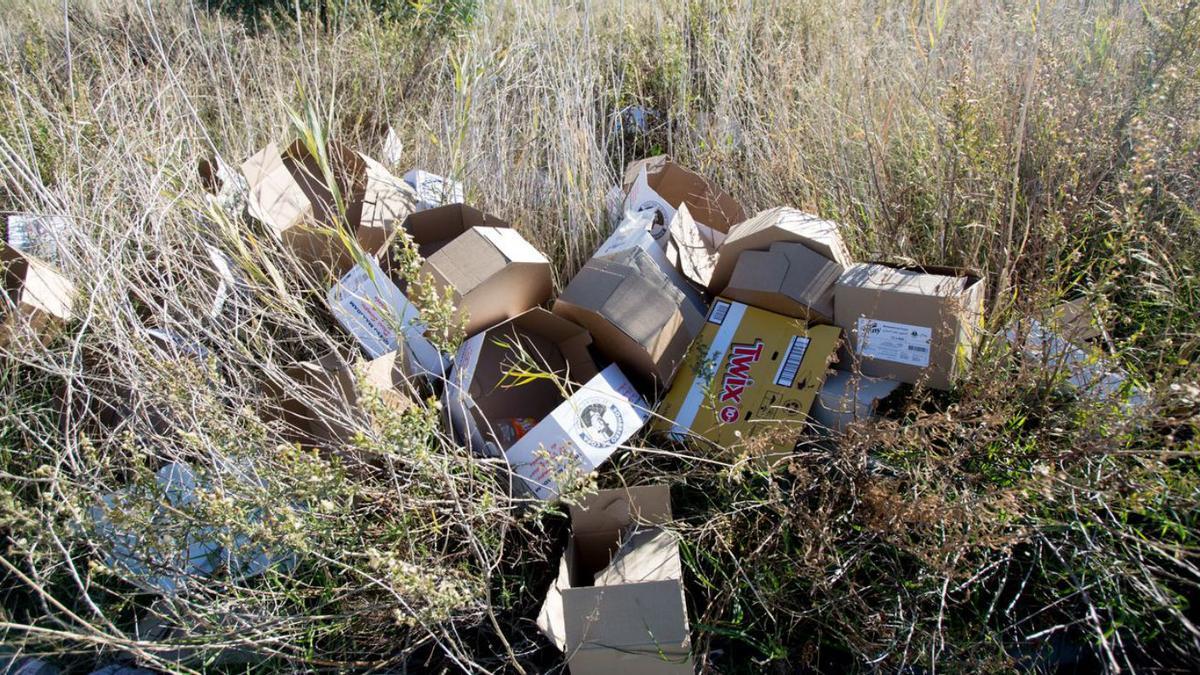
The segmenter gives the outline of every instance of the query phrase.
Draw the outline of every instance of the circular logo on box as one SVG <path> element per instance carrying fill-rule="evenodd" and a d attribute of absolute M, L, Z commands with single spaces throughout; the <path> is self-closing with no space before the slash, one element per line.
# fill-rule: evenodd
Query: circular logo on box
<path fill-rule="evenodd" d="M 592 399 L 584 403 L 577 418 L 578 434 L 587 444 L 599 449 L 613 446 L 619 442 L 623 429 L 624 421 L 615 405 L 602 399 Z"/>
<path fill-rule="evenodd" d="M 729 405 L 722 408 L 719 412 L 719 417 L 722 423 L 729 424 L 737 421 L 740 416 L 740 412 L 738 408 L 732 405 Z"/>

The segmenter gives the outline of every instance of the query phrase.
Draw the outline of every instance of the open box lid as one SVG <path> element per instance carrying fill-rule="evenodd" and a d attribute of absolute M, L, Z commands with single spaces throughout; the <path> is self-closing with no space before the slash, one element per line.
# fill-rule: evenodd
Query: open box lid
<path fill-rule="evenodd" d="M 952 298 L 962 295 L 982 279 L 978 273 L 968 269 L 936 266 L 902 266 L 876 262 L 853 265 L 846 269 L 838 284 L 845 287 L 851 287 L 869 291 L 878 291 L 936 298 Z"/>
<path fill-rule="evenodd" d="M 0 312 L 14 311 L 25 314 L 41 314 L 61 320 L 69 320 L 72 315 L 72 307 L 75 295 L 75 286 L 49 264 L 35 257 L 21 252 L 7 245 L 0 244 L 0 264 L 3 268 L 4 280 L 4 293 L 7 298 L 6 307 L 0 307 Z"/>
<path fill-rule="evenodd" d="M 773 243 L 786 241 L 802 243 L 815 252 L 845 268 L 854 263 L 840 234 L 840 226 L 836 223 L 789 207 L 775 207 L 761 212 L 737 226 L 722 243 L 717 259 L 709 280 L 708 287 L 713 294 L 721 294 L 728 283 L 742 251 L 767 250 Z"/>
<path fill-rule="evenodd" d="M 817 314 L 816 318 L 833 321 L 833 288 L 844 270 L 839 264 L 797 242 L 775 242 L 767 251 L 751 250 L 742 253 L 723 296 L 790 316 L 810 317 L 802 308 L 807 308 Z"/>
<path fill-rule="evenodd" d="M 623 187 L 631 199 L 626 204 L 636 210 L 650 203 L 646 200 L 650 195 L 639 188 L 639 181 L 670 207 L 662 210 L 662 226 L 667 227 L 680 205 L 686 204 L 695 220 L 721 233 L 727 233 L 747 217 L 740 203 L 710 180 L 674 162 L 665 154 L 629 163 L 626 169 Z"/>
<path fill-rule="evenodd" d="M 412 239 L 421 257 L 427 259 L 464 232 L 475 227 L 510 228 L 509 223 L 493 216 L 461 203 L 455 203 L 411 213 L 403 222 L 403 228 Z"/>

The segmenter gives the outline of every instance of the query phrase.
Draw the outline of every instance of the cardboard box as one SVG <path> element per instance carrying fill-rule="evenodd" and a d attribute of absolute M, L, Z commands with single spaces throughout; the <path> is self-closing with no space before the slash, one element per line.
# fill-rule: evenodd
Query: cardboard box
<path fill-rule="evenodd" d="M 794 242 L 774 242 L 767 251 L 753 250 L 744 251 L 739 257 L 730 280 L 723 293 L 724 297 L 788 316 L 805 319 L 811 322 L 831 324 L 834 319 L 834 288 L 844 269 L 840 264 L 817 253 L 803 244 Z"/>
<path fill-rule="evenodd" d="M 465 320 L 467 336 L 471 336 L 488 327 L 515 316 L 550 299 L 553 291 L 550 262 L 512 228 L 472 227 L 450 241 L 430 255 L 421 267 L 420 281 L 430 280 L 439 296 L 449 288 L 453 303 Z"/>
<path fill-rule="evenodd" d="M 842 238 L 838 224 L 792 208 L 776 207 L 761 212 L 738 226 L 722 243 L 709 279 L 708 288 L 713 295 L 721 295 L 729 282 L 742 252 L 755 250 L 766 251 L 776 242 L 793 242 L 803 244 L 810 249 L 844 268 L 849 267 L 853 262 Z"/>
<path fill-rule="evenodd" d="M 449 204 L 462 203 L 464 199 L 464 189 L 462 183 L 448 178 L 417 169 L 412 169 L 404 175 L 404 180 L 416 191 L 416 210 L 421 211 Z"/>
<path fill-rule="evenodd" d="M 621 366 L 624 372 L 649 391 L 668 388 L 690 345 L 704 324 L 704 317 L 672 283 L 643 248 L 629 248 L 589 260 L 554 303 L 554 313 L 571 320 L 590 331 L 600 352 Z"/>
<path fill-rule="evenodd" d="M 886 378 L 908 383 L 923 381 L 926 386 L 936 389 L 948 389 L 969 363 L 982 327 L 985 281 L 975 273 L 954 268 L 934 267 L 905 268 L 878 263 L 864 263 L 849 267 L 839 280 L 835 292 L 835 322 L 847 335 L 851 362 L 843 365 L 869 376 Z"/>
<path fill-rule="evenodd" d="M 76 293 L 75 286 L 49 264 L 37 258 L 19 251 L 4 244 L 0 249 L 0 265 L 3 269 L 4 281 L 4 302 L 0 310 L 0 345 L 5 345 L 28 329 L 40 341 L 47 340 L 73 317 L 72 308 Z"/>
<path fill-rule="evenodd" d="M 601 491 L 570 507 L 572 534 L 560 563 L 558 577 L 548 592 L 538 618 L 538 627 L 567 655 L 569 670 L 575 675 L 621 673 L 625 675 L 694 672 L 690 654 L 690 637 L 678 541 L 660 526 L 672 521 L 669 487 L 660 485 Z"/>
<path fill-rule="evenodd" d="M 415 212 L 407 217 L 403 222 L 403 229 L 411 238 L 423 260 L 428 258 L 454 239 L 474 227 L 508 228 L 510 223 L 463 204 L 457 203 Z"/>
<path fill-rule="evenodd" d="M 399 349 L 402 368 L 408 376 L 442 378 L 446 371 L 445 357 L 425 336 L 426 329 L 418 310 L 403 293 L 385 274 L 373 258 L 368 258 L 364 264 L 356 266 L 344 275 L 329 291 L 327 300 L 334 316 L 345 329 L 356 338 L 369 358 L 376 359 Z"/>
<path fill-rule="evenodd" d="M 755 452 L 764 455 L 790 452 L 825 377 L 842 332 L 831 326 L 805 326 L 805 322 L 718 297 L 710 311 L 705 326 L 661 406 L 655 428 L 679 439 L 694 433 L 726 448 L 735 448 L 767 433 L 775 434 L 763 447 L 751 447 Z"/>
<path fill-rule="evenodd" d="M 359 381 L 352 365 L 331 353 L 319 360 L 295 363 L 284 370 L 290 382 L 281 388 L 276 382 L 268 385 L 281 403 L 282 418 L 297 443 L 336 452 L 353 441 L 357 424 L 366 423 L 365 412 L 361 409 Z M 402 412 L 414 404 L 407 393 L 407 385 L 398 354 L 393 352 L 365 363 L 363 384 L 376 390 L 386 405 L 397 412 Z"/>
<path fill-rule="evenodd" d="M 892 380 L 868 377 L 845 371 L 836 371 L 826 379 L 819 392 L 812 408 L 811 415 L 814 423 L 832 432 L 843 433 L 850 423 L 875 417 L 877 406 L 897 389 L 900 383 Z"/>
<path fill-rule="evenodd" d="M 345 218 L 341 218 L 333 192 L 317 161 L 301 141 L 296 141 L 282 154 L 274 143 L 246 161 L 241 168 L 249 189 L 247 207 L 250 215 L 267 225 L 303 263 L 327 267 L 337 277 L 355 261 L 337 231 L 345 233 L 369 255 L 376 255 L 382 250 L 393 231 L 413 209 L 416 197 L 411 187 L 388 172 L 381 164 L 331 141 L 327 149 L 335 186 L 345 206 Z"/>
<path fill-rule="evenodd" d="M 487 457 L 506 457 L 512 471 L 523 479 L 516 483 L 541 499 L 556 498 L 561 467 L 585 473 L 595 469 L 647 422 L 645 402 L 614 363 L 599 373 L 587 350 L 592 338 L 584 328 L 537 307 L 466 340 L 457 353 L 444 395 L 445 407 L 457 438 L 475 453 Z M 509 420 L 535 420 L 534 425 L 518 438 L 505 439 L 498 431 Z M 557 374 L 559 382 L 543 377 L 523 377 L 531 371 Z M 570 396 L 564 400 L 562 385 L 566 386 Z"/>
<path fill-rule="evenodd" d="M 701 289 L 682 274 L 677 263 L 669 260 L 662 243 L 654 239 L 650 231 L 652 216 L 649 212 L 627 212 L 612 233 L 593 254 L 593 258 L 604 257 L 631 249 L 640 249 L 646 253 L 666 276 L 674 287 L 683 293 L 689 304 L 702 316 L 707 314 L 708 306 Z"/>
<path fill-rule="evenodd" d="M 74 221 L 66 216 L 54 215 L 42 215 L 22 213 L 12 213 L 4 215 L 5 231 L 5 243 L 11 248 L 56 266 L 60 261 L 60 252 L 62 244 L 66 241 L 74 227 Z"/>
<path fill-rule="evenodd" d="M 1082 297 L 1074 300 L 1060 303 L 1050 310 L 1047 322 L 1050 328 L 1069 341 L 1077 344 L 1092 340 L 1101 335 L 1102 331 L 1091 306 L 1087 299 Z"/>
<path fill-rule="evenodd" d="M 1063 379 L 1063 383 L 1076 390 L 1080 396 L 1095 401 L 1120 404 L 1127 409 L 1137 408 L 1148 402 L 1144 389 L 1128 382 L 1128 373 L 1105 355 L 1101 349 L 1086 342 L 1073 342 L 1033 318 L 1011 324 L 1006 336 L 1009 343 L 1020 350 L 1025 361 Z M 1055 308 L 1045 320 L 1057 321 L 1059 308 Z"/>

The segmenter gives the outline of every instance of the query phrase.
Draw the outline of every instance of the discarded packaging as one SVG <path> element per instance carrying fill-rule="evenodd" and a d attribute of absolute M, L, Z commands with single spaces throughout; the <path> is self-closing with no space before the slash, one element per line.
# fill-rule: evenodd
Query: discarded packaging
<path fill-rule="evenodd" d="M 820 390 L 812 407 L 811 414 L 814 423 L 832 432 L 843 433 L 850 423 L 875 417 L 877 406 L 897 389 L 900 383 L 892 380 L 868 377 L 845 371 L 836 371 L 826 379 Z"/>
<path fill-rule="evenodd" d="M 738 226 L 722 244 L 716 258 L 708 284 L 709 291 L 715 295 L 722 294 L 733 274 L 741 254 L 746 251 L 767 251 L 776 242 L 792 242 L 799 243 L 844 268 L 849 267 L 853 262 L 842 238 L 838 224 L 792 208 L 776 207 L 761 212 Z"/>
<path fill-rule="evenodd" d="M 417 169 L 412 169 L 404 175 L 404 179 L 416 192 L 417 197 L 416 206 L 417 211 L 435 208 L 440 206 L 464 202 L 464 189 L 462 183 L 448 178 Z"/>
<path fill-rule="evenodd" d="M 387 130 L 382 148 L 381 155 L 386 163 L 391 166 L 394 166 L 400 162 L 403 156 L 403 144 L 393 128 L 389 125 Z"/>
<path fill-rule="evenodd" d="M 739 257 L 731 278 L 722 295 L 727 298 L 788 316 L 805 319 L 811 322 L 831 324 L 834 319 L 834 288 L 843 271 L 842 265 L 817 253 L 803 244 L 794 242 L 775 242 L 766 251 L 750 250 L 743 252 Z"/>
<path fill-rule="evenodd" d="M 729 449 L 748 444 L 753 454 L 768 456 L 790 452 L 825 377 L 842 332 L 833 326 L 805 326 L 805 322 L 718 297 L 714 304 L 702 331 L 659 410 L 661 419 L 654 427 L 678 439 L 693 433 Z M 755 438 L 769 435 L 764 445 L 756 442 Z"/>
<path fill-rule="evenodd" d="M 334 316 L 345 329 L 356 338 L 369 358 L 376 359 L 398 350 L 404 371 L 408 376 L 441 378 L 446 368 L 444 356 L 425 336 L 426 327 L 420 318 L 419 312 L 392 280 L 388 278 L 373 258 L 369 258 L 345 274 L 328 292 L 328 302 Z"/>
<path fill-rule="evenodd" d="M 625 675 L 660 673 L 692 673 L 690 637 L 678 541 L 661 527 L 672 520 L 669 487 L 660 485 L 601 491 L 570 507 L 572 534 L 559 566 L 559 576 L 549 590 L 538 617 L 538 627 L 567 655 L 568 665 L 574 675 L 621 673 Z"/>
<path fill-rule="evenodd" d="M 452 303 L 465 322 L 467 336 L 471 336 L 488 327 L 515 316 L 550 299 L 553 292 L 550 261 L 513 229 L 493 227 L 472 227 L 450 241 L 430 255 L 421 267 L 419 281 L 431 280 L 438 297 L 449 291 Z"/>
<path fill-rule="evenodd" d="M 1128 381 L 1128 374 L 1104 355 L 1100 349 L 1085 342 L 1069 341 L 1037 320 L 1030 319 L 1023 325 L 1019 322 L 1010 327 L 1006 334 L 1009 343 L 1019 348 L 1027 361 L 1053 373 L 1061 374 L 1064 383 L 1073 388 L 1083 397 L 1096 401 L 1111 403 L 1119 403 L 1128 409 L 1139 407 L 1147 403 L 1146 395 L 1140 387 Z M 1053 314 L 1049 320 L 1053 321 L 1058 314 Z"/>
<path fill-rule="evenodd" d="M 543 500 L 557 497 L 561 480 L 574 478 L 594 470 L 645 424 L 648 415 L 644 401 L 615 363 L 598 373 L 587 349 L 592 339 L 584 328 L 537 307 L 466 340 L 459 350 L 443 397 L 451 426 L 460 440 L 477 455 L 506 458 L 512 471 L 523 479 L 516 483 Z M 513 442 L 504 441 L 497 429 L 523 417 L 540 421 Z M 570 393 L 564 401 L 564 389 Z"/>
<path fill-rule="evenodd" d="M 839 280 L 835 292 L 835 323 L 845 331 L 852 356 L 845 368 L 858 370 L 867 376 L 887 378 L 908 383 L 924 382 L 930 388 L 947 390 L 969 363 L 982 327 L 985 281 L 972 271 L 940 267 L 899 267 L 878 263 L 864 263 L 849 267 Z"/>
<path fill-rule="evenodd" d="M 41 215 L 22 213 L 13 213 L 5 216 L 5 240 L 8 246 L 21 252 L 52 264 L 60 264 L 60 248 L 74 226 L 73 221 L 65 216 L 53 215 Z"/>
<path fill-rule="evenodd" d="M 671 282 L 647 252 L 641 248 L 629 248 L 605 256 L 592 258 L 580 271 L 555 302 L 553 312 L 573 321 L 590 331 L 600 352 L 621 366 L 624 372 L 651 391 L 668 388 L 691 343 L 704 325 L 704 317 Z"/>
<path fill-rule="evenodd" d="M 412 212 L 416 198 L 412 189 L 387 171 L 382 165 L 335 142 L 329 142 L 327 149 L 333 182 L 340 199 L 336 198 L 318 160 L 301 141 L 296 141 L 283 154 L 273 142 L 241 166 L 248 185 L 248 208 L 250 215 L 267 225 L 302 262 L 327 266 L 337 277 L 353 264 L 353 257 L 338 232 L 351 236 L 368 255 L 376 255 L 382 250 L 394 229 Z M 345 213 L 340 213 L 339 202 L 345 205 Z"/>
<path fill-rule="evenodd" d="M 661 242 L 655 240 L 649 230 L 652 216 L 649 212 L 632 212 L 627 212 L 611 234 L 593 254 L 593 258 L 605 257 L 631 249 L 640 249 L 650 256 L 676 289 L 683 293 L 689 304 L 702 315 L 707 313 L 708 306 L 699 287 L 684 277 L 677 264 L 669 260 Z"/>
<path fill-rule="evenodd" d="M 463 204 L 457 203 L 412 213 L 403 223 L 403 228 L 410 238 L 422 260 L 427 259 L 452 241 L 472 228 L 477 227 L 508 228 L 510 223 Z"/>
<path fill-rule="evenodd" d="M 76 296 L 75 286 L 48 263 L 5 245 L 0 247 L 0 266 L 3 270 L 4 282 L 4 303 L 0 310 L 0 345 L 7 344 L 28 328 L 39 342 L 46 340 L 72 318 L 72 305 Z"/>

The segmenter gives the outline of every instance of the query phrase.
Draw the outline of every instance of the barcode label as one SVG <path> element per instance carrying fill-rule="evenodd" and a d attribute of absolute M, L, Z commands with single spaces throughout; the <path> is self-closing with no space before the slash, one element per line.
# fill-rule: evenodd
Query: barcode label
<path fill-rule="evenodd" d="M 810 341 L 807 337 L 793 336 L 791 342 L 774 379 L 774 384 L 778 386 L 791 387 L 794 383 Z"/>
<path fill-rule="evenodd" d="M 857 350 L 863 356 L 918 367 L 928 367 L 930 362 L 930 353 L 932 333 L 932 328 L 860 317 L 857 322 Z"/>
<path fill-rule="evenodd" d="M 723 323 L 730 308 L 730 303 L 723 301 L 717 301 L 710 312 L 708 321 L 716 325 L 720 325 Z"/>

